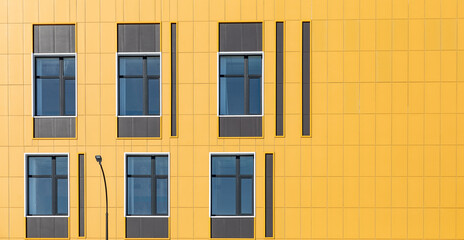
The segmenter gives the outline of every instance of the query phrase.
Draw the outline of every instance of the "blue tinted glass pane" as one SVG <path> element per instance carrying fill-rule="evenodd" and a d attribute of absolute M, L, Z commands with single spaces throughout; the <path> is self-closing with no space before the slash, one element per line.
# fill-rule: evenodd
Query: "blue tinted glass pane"
<path fill-rule="evenodd" d="M 159 79 L 149 79 L 148 82 L 148 114 L 153 115 L 159 115 L 160 113 L 160 90 Z"/>
<path fill-rule="evenodd" d="M 156 175 L 168 175 L 168 157 L 166 156 L 157 156 L 156 159 Z"/>
<path fill-rule="evenodd" d="M 50 157 L 29 157 L 28 160 L 28 174 L 31 175 L 51 175 L 52 171 L 52 158 Z"/>
<path fill-rule="evenodd" d="M 36 115 L 41 116 L 60 116 L 60 83 L 59 79 L 36 79 Z"/>
<path fill-rule="evenodd" d="M 127 214 L 132 215 L 151 215 L 151 178 L 132 178 L 130 176 L 127 180 Z"/>
<path fill-rule="evenodd" d="M 211 196 L 212 206 L 211 213 L 213 215 L 236 215 L 236 178 L 222 178 L 212 177 Z"/>
<path fill-rule="evenodd" d="M 75 80 L 65 80 L 65 115 L 75 115 Z"/>
<path fill-rule="evenodd" d="M 242 179 L 241 182 L 241 213 L 244 214 L 253 214 L 253 184 L 252 179 Z"/>
<path fill-rule="evenodd" d="M 220 75 L 244 75 L 244 56 L 220 56 Z"/>
<path fill-rule="evenodd" d="M 67 196 L 68 192 L 68 186 L 67 179 L 58 179 L 57 182 L 57 213 L 60 214 L 67 214 L 68 212 L 68 200 Z"/>
<path fill-rule="evenodd" d="M 143 115 L 143 78 L 119 78 L 119 115 Z"/>
<path fill-rule="evenodd" d="M 262 69 L 261 56 L 249 56 L 248 59 L 248 74 L 251 75 L 261 75 L 262 73 Z"/>
<path fill-rule="evenodd" d="M 52 186 L 50 178 L 28 178 L 28 213 L 32 215 L 48 215 L 52 214 Z"/>
<path fill-rule="evenodd" d="M 36 76 L 54 76 L 59 77 L 60 73 L 60 69 L 59 58 L 36 58 L 36 67 L 35 72 L 36 70 Z"/>
<path fill-rule="evenodd" d="M 64 58 L 64 76 L 67 77 L 75 77 L 75 59 L 73 58 Z"/>
<path fill-rule="evenodd" d="M 129 156 L 127 159 L 127 174 L 132 175 L 151 175 L 151 157 L 149 156 Z"/>
<path fill-rule="evenodd" d="M 240 156 L 240 174 L 243 175 L 253 175 L 254 169 L 253 156 Z"/>
<path fill-rule="evenodd" d="M 160 58 L 158 57 L 147 57 L 147 75 L 160 75 Z"/>
<path fill-rule="evenodd" d="M 67 157 L 56 157 L 56 174 L 59 175 L 67 175 L 68 172 L 67 167 Z"/>
<path fill-rule="evenodd" d="M 220 115 L 241 115 L 245 114 L 244 109 L 244 78 L 231 78 L 221 77 L 220 80 L 220 97 L 219 95 L 220 101 Z"/>
<path fill-rule="evenodd" d="M 213 156 L 212 159 L 212 174 L 219 175 L 236 175 L 236 157 L 234 156 Z"/>
<path fill-rule="evenodd" d="M 167 214 L 168 210 L 168 193 L 167 195 L 168 190 L 167 183 L 167 179 L 157 179 L 156 182 L 156 206 L 157 214 Z"/>
<path fill-rule="evenodd" d="M 249 113 L 252 114 L 257 115 L 261 114 L 262 99 L 261 95 L 262 91 L 261 84 L 261 80 L 260 78 L 257 78 L 253 79 L 249 79 Z"/>
<path fill-rule="evenodd" d="M 143 61 L 142 57 L 120 57 L 119 60 L 119 75 L 133 75 L 142 76 L 143 74 Z"/>

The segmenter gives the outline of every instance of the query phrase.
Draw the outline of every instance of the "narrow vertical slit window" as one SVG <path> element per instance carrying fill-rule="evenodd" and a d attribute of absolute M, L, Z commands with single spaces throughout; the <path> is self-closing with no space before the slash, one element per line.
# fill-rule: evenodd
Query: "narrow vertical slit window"
<path fill-rule="evenodd" d="M 79 214 L 79 237 L 84 237 L 85 235 L 85 159 L 84 154 L 79 154 L 78 157 L 78 174 L 79 180 L 78 178 L 79 187 L 78 192 L 79 190 L 79 197 L 78 201 L 79 210 L 78 208 Z"/>
<path fill-rule="evenodd" d="M 171 26 L 171 136 L 177 136 L 177 60 L 177 48 L 176 43 L 177 45 L 176 38 L 177 34 L 176 29 L 176 23 L 172 23 Z"/>
<path fill-rule="evenodd" d="M 283 22 L 277 22 L 276 25 L 276 136 L 284 136 L 284 122 L 283 118 L 284 118 L 283 112 L 284 100 L 284 66 L 284 29 Z"/>
<path fill-rule="evenodd" d="M 311 136 L 310 121 L 310 117 L 311 108 L 310 110 L 311 105 L 310 100 L 311 96 L 310 95 L 311 91 L 310 87 L 310 63 L 310 22 L 303 22 L 302 27 L 303 36 L 302 39 L 302 136 Z"/>
<path fill-rule="evenodd" d="M 274 192 L 273 181 L 273 154 L 268 153 L 270 154 L 265 154 L 265 237 L 273 237 L 273 230 L 274 224 L 273 217 L 274 211 L 273 213 L 274 208 L 273 201 Z"/>

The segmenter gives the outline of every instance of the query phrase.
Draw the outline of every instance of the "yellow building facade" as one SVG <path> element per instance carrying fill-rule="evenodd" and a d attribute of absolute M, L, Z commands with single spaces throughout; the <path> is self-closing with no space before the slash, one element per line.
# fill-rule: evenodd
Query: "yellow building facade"
<path fill-rule="evenodd" d="M 109 203 L 109 239 L 126 238 L 126 184 L 125 153 L 169 153 L 169 239 L 211 239 L 210 153 L 254 153 L 254 239 L 265 239 L 265 154 L 273 154 L 273 239 L 464 239 L 464 2 L 455 0 L 149 0 L 0 0 L 0 193 L 0 239 L 22 239 L 27 237 L 26 215 L 25 154 L 50 153 L 69 153 L 69 201 L 68 238 L 101 239 L 105 237 L 105 194 L 101 171 L 93 156 L 101 154 L 107 179 Z M 262 23 L 263 102 L 262 135 L 257 137 L 220 137 L 218 110 L 219 23 Z M 161 67 L 161 101 L 160 136 L 153 138 L 118 137 L 117 86 L 118 24 L 159 24 Z M 75 26 L 76 96 L 76 132 L 73 138 L 34 138 L 33 75 L 34 25 L 70 24 Z M 302 135 L 302 58 L 303 52 L 302 25 L 305 21 L 311 25 L 311 47 L 310 136 Z M 276 22 L 283 22 L 284 96 L 283 136 L 276 136 Z M 171 26 L 176 23 L 177 136 L 171 136 L 172 71 Z M 79 235 L 79 153 L 85 157 L 85 235 Z"/>

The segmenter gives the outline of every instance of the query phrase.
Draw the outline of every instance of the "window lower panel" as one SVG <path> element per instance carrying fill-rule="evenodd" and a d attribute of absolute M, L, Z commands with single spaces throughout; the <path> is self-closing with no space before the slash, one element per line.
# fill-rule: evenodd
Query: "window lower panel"
<path fill-rule="evenodd" d="M 211 238 L 254 238 L 254 218 L 211 218 Z"/>

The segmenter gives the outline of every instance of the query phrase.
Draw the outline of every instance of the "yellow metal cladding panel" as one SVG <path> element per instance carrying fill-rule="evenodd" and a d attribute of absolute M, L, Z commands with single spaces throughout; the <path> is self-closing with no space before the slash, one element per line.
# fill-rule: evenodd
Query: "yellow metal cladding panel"
<path fill-rule="evenodd" d="M 171 181 L 170 186 L 170 239 L 205 239 L 210 237 L 209 203 L 209 152 L 256 152 L 256 199 L 255 238 L 264 239 L 264 153 L 274 152 L 274 223 L 274 238 L 339 239 L 371 238 L 464 239 L 464 194 L 464 78 L 464 43 L 464 3 L 458 0 L 237 0 L 23 0 L 0 0 L 0 154 L 5 161 L 0 170 L 0 189 L 6 196 L 0 200 L 0 239 L 20 239 L 25 237 L 24 204 L 24 152 L 70 152 L 70 239 L 77 239 L 77 152 L 86 153 L 86 238 L 95 239 L 104 237 L 104 187 L 98 166 L 93 160 L 94 155 L 101 154 L 107 176 L 110 211 L 110 239 L 124 239 L 124 152 L 170 152 Z M 218 138 L 217 84 L 218 22 L 263 22 L 264 81 L 263 138 Z M 162 80 L 161 139 L 116 139 L 116 79 L 117 23 L 161 23 Z M 33 24 L 76 24 L 78 139 L 33 139 L 31 56 L 33 49 Z M 311 21 L 311 138 L 301 138 L 302 21 Z M 284 137 L 275 137 L 275 65 L 276 21 L 284 22 L 284 105 Z M 171 127 L 171 23 L 177 23 L 177 49 L 178 137 L 170 137 Z"/>

